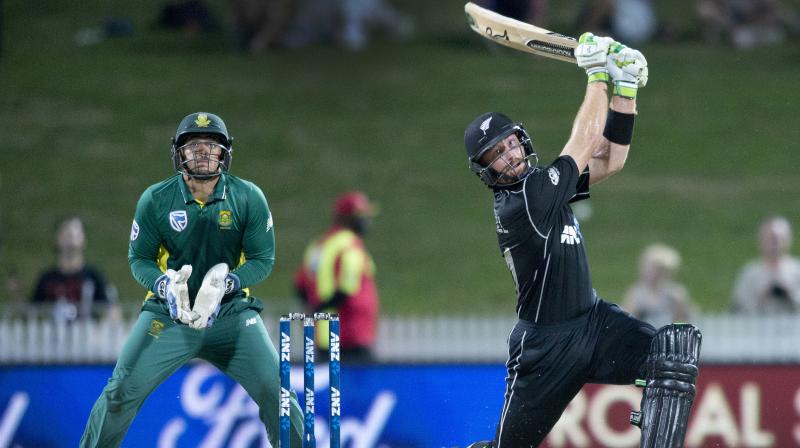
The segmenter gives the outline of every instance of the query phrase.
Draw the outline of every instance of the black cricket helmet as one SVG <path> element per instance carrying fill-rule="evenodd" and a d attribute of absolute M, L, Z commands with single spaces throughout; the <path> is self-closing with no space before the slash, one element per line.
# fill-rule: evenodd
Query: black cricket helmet
<path fill-rule="evenodd" d="M 188 115 L 182 119 L 172 140 L 172 157 L 175 170 L 180 173 L 184 172 L 191 177 L 198 179 L 209 179 L 220 175 L 223 171 L 227 172 L 230 168 L 233 149 L 232 145 L 233 139 L 229 134 L 224 121 L 217 115 L 205 112 L 197 112 Z M 201 134 L 214 135 L 222 149 L 222 158 L 219 162 L 216 172 L 206 173 L 194 173 L 188 166 L 183 154 L 183 148 L 190 136 Z"/>
<path fill-rule="evenodd" d="M 521 124 L 513 122 L 510 118 L 500 112 L 489 112 L 480 115 L 471 122 L 465 130 L 464 141 L 470 169 L 485 183 L 491 188 L 499 184 L 504 186 L 513 185 L 523 180 L 531 171 L 538 161 L 530 136 Z M 505 175 L 488 166 L 482 165 L 479 161 L 487 151 L 512 134 L 516 134 L 523 148 L 525 160 L 528 168 L 522 175 L 501 183 Z M 530 159 L 534 159 L 533 166 Z"/>

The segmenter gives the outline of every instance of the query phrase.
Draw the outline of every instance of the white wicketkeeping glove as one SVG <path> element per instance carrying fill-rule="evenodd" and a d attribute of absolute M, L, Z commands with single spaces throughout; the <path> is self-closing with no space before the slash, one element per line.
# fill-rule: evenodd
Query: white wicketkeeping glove
<path fill-rule="evenodd" d="M 191 328 L 202 329 L 211 326 L 216 318 L 220 308 L 220 304 L 222 299 L 225 294 L 226 286 L 225 280 L 229 271 L 227 264 L 221 263 L 214 266 L 206 273 L 196 297 L 192 311 L 197 315 L 197 319 L 190 323 Z"/>
<path fill-rule="evenodd" d="M 647 62 L 643 54 L 639 51 L 628 47 L 615 41 L 609 48 L 607 67 L 614 85 L 613 94 L 629 98 L 636 98 L 637 90 L 647 84 L 649 73 Z"/>
<path fill-rule="evenodd" d="M 179 271 L 168 269 L 156 282 L 156 288 L 158 296 L 168 301 L 171 319 L 189 324 L 195 317 L 189 307 L 190 302 L 187 282 L 192 272 L 192 265 L 183 265 Z"/>
<path fill-rule="evenodd" d="M 609 74 L 607 66 L 607 58 L 609 47 L 614 41 L 612 38 L 596 36 L 591 33 L 587 32 L 581 35 L 579 39 L 579 45 L 575 48 L 574 53 L 578 66 L 585 69 L 588 76 L 588 83 L 601 81 L 606 83 L 609 79 Z"/>

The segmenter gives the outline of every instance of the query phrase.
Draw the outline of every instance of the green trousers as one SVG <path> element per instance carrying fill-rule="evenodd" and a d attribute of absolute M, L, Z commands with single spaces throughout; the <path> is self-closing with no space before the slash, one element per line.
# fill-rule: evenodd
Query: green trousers
<path fill-rule="evenodd" d="M 119 447 L 128 429 L 143 403 L 152 391 L 189 360 L 196 358 L 207 360 L 241 385 L 259 407 L 259 415 L 266 428 L 272 447 L 279 447 L 279 404 L 280 386 L 278 354 L 258 313 L 252 309 L 239 309 L 224 303 L 217 321 L 209 328 L 198 330 L 173 322 L 167 314 L 143 309 L 127 340 L 110 379 L 93 407 L 80 443 L 80 447 Z M 301 447 L 303 430 L 302 411 L 298 404 L 296 396 L 292 391 L 291 410 L 291 447 Z"/>

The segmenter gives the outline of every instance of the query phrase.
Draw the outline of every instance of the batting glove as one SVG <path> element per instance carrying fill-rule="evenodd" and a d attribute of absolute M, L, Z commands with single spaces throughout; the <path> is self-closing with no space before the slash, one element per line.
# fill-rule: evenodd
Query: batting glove
<path fill-rule="evenodd" d="M 609 72 L 607 66 L 607 58 L 609 47 L 614 41 L 612 38 L 595 36 L 591 33 L 587 32 L 581 35 L 579 39 L 579 45 L 575 48 L 574 53 L 578 66 L 585 69 L 588 76 L 588 82 L 609 82 Z"/>
<path fill-rule="evenodd" d="M 610 45 L 607 64 L 608 71 L 613 81 L 613 94 L 628 98 L 636 98 L 638 88 L 644 87 L 648 80 L 649 72 L 647 62 L 642 53 L 637 50 L 628 47 L 618 42 L 615 42 Z"/>
<path fill-rule="evenodd" d="M 187 324 L 193 320 L 194 316 L 189 306 L 190 302 L 187 282 L 192 272 L 192 265 L 183 265 L 179 271 L 168 269 L 165 274 L 160 277 L 156 280 L 156 292 L 158 296 L 168 302 L 171 318 Z"/>
<path fill-rule="evenodd" d="M 196 297 L 192 311 L 197 315 L 197 319 L 190 323 L 191 328 L 199 329 L 210 327 L 214 322 L 220 310 L 220 304 L 226 290 L 226 278 L 229 273 L 229 269 L 226 263 L 221 263 L 214 266 L 206 273 Z"/>

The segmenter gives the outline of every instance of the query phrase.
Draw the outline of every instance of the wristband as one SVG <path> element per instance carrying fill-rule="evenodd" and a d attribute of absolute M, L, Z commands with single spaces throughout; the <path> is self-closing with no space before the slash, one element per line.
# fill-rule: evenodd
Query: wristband
<path fill-rule="evenodd" d="M 637 95 L 638 86 L 636 82 L 620 81 L 613 81 L 613 95 L 619 96 L 631 99 L 635 99 Z"/>
<path fill-rule="evenodd" d="M 587 70 L 588 79 L 588 83 L 599 82 L 609 82 L 609 74 L 608 70 L 604 67 L 600 67 L 593 69 Z"/>
<path fill-rule="evenodd" d="M 224 294 L 226 295 L 231 294 L 237 292 L 241 289 L 241 283 L 239 278 L 236 274 L 230 273 L 225 277 L 225 289 Z"/>
<path fill-rule="evenodd" d="M 169 280 L 168 276 L 165 274 L 157 278 L 154 285 L 153 291 L 156 295 L 158 297 L 162 299 L 167 299 L 166 287 Z"/>
<path fill-rule="evenodd" d="M 629 145 L 631 142 L 634 128 L 635 114 L 631 114 L 618 112 L 612 109 L 609 109 L 603 133 L 603 136 L 611 142 L 620 145 Z"/>

